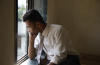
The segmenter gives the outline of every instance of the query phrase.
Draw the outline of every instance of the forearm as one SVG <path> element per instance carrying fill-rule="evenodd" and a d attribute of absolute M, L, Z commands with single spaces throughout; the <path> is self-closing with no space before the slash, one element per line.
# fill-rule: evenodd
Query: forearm
<path fill-rule="evenodd" d="M 32 60 L 35 58 L 35 53 L 34 42 L 29 42 L 28 53 L 29 58 Z"/>

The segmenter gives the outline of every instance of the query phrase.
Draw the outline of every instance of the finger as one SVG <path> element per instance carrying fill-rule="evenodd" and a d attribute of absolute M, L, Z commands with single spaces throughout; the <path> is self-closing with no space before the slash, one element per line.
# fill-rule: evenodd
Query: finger
<path fill-rule="evenodd" d="M 29 37 L 31 37 L 31 33 L 29 31 L 28 34 L 29 32 Z"/>

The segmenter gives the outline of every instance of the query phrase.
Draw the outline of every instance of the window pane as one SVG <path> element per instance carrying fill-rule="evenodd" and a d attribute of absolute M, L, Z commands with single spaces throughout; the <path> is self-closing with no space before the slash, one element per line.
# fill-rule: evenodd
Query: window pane
<path fill-rule="evenodd" d="M 27 44 L 26 39 L 27 41 L 26 30 L 26 26 L 24 22 L 22 21 L 22 17 L 24 13 L 25 13 L 27 9 L 26 8 L 27 5 L 26 2 L 27 4 L 26 0 L 18 0 L 18 37 L 17 42 L 18 40 L 17 47 L 17 61 L 19 59 L 26 54 L 27 54 Z"/>

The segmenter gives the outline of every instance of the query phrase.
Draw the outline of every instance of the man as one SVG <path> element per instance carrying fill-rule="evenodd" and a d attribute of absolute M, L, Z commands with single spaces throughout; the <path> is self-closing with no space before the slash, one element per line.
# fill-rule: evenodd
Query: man
<path fill-rule="evenodd" d="M 29 10 L 29 11 L 25 13 L 23 17 L 23 21 L 24 21 L 28 29 L 29 35 L 29 44 L 28 51 L 28 55 L 30 59 L 34 59 L 37 54 L 38 58 L 41 54 L 41 50 L 40 52 L 38 49 L 42 50 L 40 49 L 44 48 L 43 49 L 47 55 L 47 59 L 49 60 L 47 63 L 47 65 L 80 65 L 79 58 L 79 54 L 75 49 L 73 46 L 68 34 L 68 33 L 61 25 L 51 24 L 51 25 L 44 22 L 43 18 L 42 17 L 37 10 Z M 42 43 L 41 41 L 42 38 Z"/>

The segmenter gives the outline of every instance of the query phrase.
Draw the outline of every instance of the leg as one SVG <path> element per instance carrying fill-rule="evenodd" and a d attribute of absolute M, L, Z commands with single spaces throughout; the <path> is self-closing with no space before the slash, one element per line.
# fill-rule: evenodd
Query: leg
<path fill-rule="evenodd" d="M 65 60 L 58 64 L 59 65 L 80 65 L 80 63 L 70 59 L 66 59 L 68 60 Z"/>
<path fill-rule="evenodd" d="M 79 61 L 79 58 L 77 56 L 73 55 L 68 55 L 66 59 L 58 64 L 56 65 L 81 65 Z M 46 65 L 50 62 L 50 61 L 51 60 L 47 61 Z"/>
<path fill-rule="evenodd" d="M 73 55 L 68 55 L 66 59 L 57 65 L 81 65 L 79 61 L 79 58 L 77 56 Z"/>

